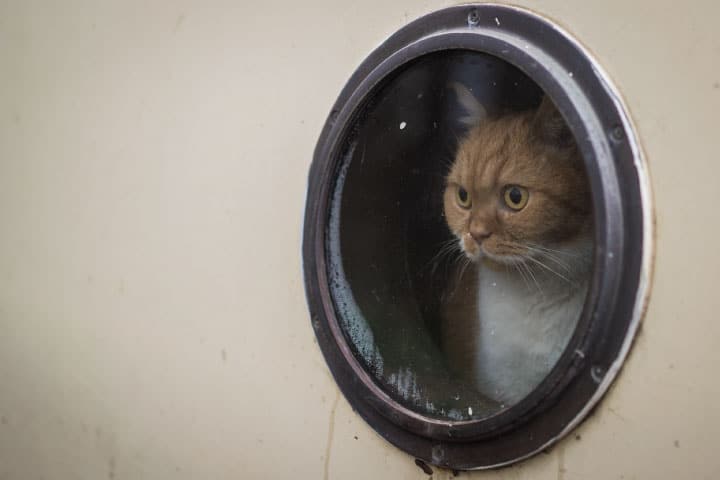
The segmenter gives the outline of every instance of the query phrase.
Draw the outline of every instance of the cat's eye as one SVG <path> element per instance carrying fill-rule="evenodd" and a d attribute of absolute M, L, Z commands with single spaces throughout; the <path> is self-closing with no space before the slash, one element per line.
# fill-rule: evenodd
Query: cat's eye
<path fill-rule="evenodd" d="M 312 328 L 336 381 L 354 409 L 384 438 L 426 462 L 457 469 L 484 468 L 506 465 L 544 450 L 580 423 L 609 387 L 631 345 L 646 297 L 650 256 L 651 221 L 643 159 L 619 95 L 597 65 L 574 39 L 548 20 L 517 7 L 483 4 L 450 7 L 408 24 L 367 58 L 344 87 L 324 126 L 310 170 L 303 243 L 303 267 Z M 478 183 L 447 189 L 450 164 L 437 159 L 453 159 L 461 147 L 479 155 L 462 157 L 502 160 L 472 169 Z M 567 155 L 549 166 L 505 164 L 500 157 L 511 140 L 513 149 L 559 151 Z M 492 195 L 473 194 L 496 181 L 496 168 L 513 168 L 513 183 Z M 544 195 L 526 189 L 522 171 L 540 172 Z M 508 129 L 492 121 L 526 130 L 524 140 L 508 139 Z M 551 166 L 568 161 L 573 168 L 560 171 Z M 498 207 L 524 213 L 498 216 Z M 471 220 L 458 207 L 474 209 Z M 514 162 L 537 155 L 516 155 Z"/>
<path fill-rule="evenodd" d="M 456 191 L 457 199 L 458 204 L 463 208 L 466 209 L 470 208 L 472 204 L 471 198 L 467 190 L 461 186 L 458 186 Z"/>
<path fill-rule="evenodd" d="M 509 185 L 504 188 L 503 195 L 503 199 L 506 205 L 513 210 L 516 211 L 522 210 L 527 204 L 529 199 L 529 192 L 523 187 L 515 185 Z"/>

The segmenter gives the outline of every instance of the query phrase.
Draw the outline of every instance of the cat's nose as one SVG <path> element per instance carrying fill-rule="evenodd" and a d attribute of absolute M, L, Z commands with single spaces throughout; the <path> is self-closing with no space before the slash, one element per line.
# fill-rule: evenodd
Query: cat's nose
<path fill-rule="evenodd" d="M 485 240 L 491 236 L 491 232 L 484 228 L 473 228 L 470 230 L 470 234 L 475 241 L 480 244 Z"/>

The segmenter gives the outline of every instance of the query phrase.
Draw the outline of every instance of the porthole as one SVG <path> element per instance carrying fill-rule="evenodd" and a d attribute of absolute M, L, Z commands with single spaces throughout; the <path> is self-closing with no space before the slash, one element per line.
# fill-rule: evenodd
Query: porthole
<path fill-rule="evenodd" d="M 595 61 L 567 33 L 542 16 L 515 7 L 485 4 L 451 7 L 420 18 L 394 34 L 362 63 L 339 95 L 318 141 L 310 173 L 304 224 L 303 259 L 307 297 L 314 331 L 335 380 L 355 410 L 385 439 L 425 462 L 456 469 L 490 468 L 509 464 L 544 450 L 580 423 L 614 380 L 631 346 L 647 297 L 651 263 L 652 220 L 647 177 L 638 141 L 618 94 Z"/>

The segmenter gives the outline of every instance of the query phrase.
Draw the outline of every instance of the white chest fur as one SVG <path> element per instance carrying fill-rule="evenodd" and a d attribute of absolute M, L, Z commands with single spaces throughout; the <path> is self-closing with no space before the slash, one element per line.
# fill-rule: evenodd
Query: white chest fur
<path fill-rule="evenodd" d="M 553 250 L 558 263 L 543 259 L 544 267 L 537 265 L 521 271 L 515 266 L 490 266 L 481 262 L 464 280 L 464 287 L 451 297 L 446 307 L 444 342 L 451 363 L 468 381 L 472 381 L 482 393 L 506 406 L 516 403 L 532 391 L 547 375 L 564 351 L 573 333 L 582 310 L 587 290 L 593 241 L 587 236 L 560 250 Z"/>
<path fill-rule="evenodd" d="M 477 272 L 479 289 L 475 355 L 473 368 L 475 379 L 480 390 L 502 403 L 511 404 L 520 400 L 534 389 L 550 371 L 563 352 L 576 326 L 583 304 L 586 292 L 586 283 L 572 284 L 558 278 L 551 278 L 551 272 L 533 271 L 534 281 L 528 273 L 523 277 L 515 270 L 496 270 L 481 267 Z"/>

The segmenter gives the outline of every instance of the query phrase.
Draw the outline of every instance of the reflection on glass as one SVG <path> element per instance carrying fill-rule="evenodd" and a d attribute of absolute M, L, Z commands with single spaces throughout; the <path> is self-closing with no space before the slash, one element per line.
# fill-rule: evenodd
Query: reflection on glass
<path fill-rule="evenodd" d="M 382 87 L 358 118 L 346 142 L 331 202 L 327 255 L 332 294 L 340 322 L 355 353 L 381 386 L 400 403 L 425 415 L 457 421 L 489 416 L 522 400 L 545 378 L 565 349 L 577 323 L 585 298 L 592 257 L 592 211 L 587 180 L 573 137 L 552 103 L 530 79 L 504 61 L 478 53 L 459 51 L 428 55 L 405 69 Z"/>

